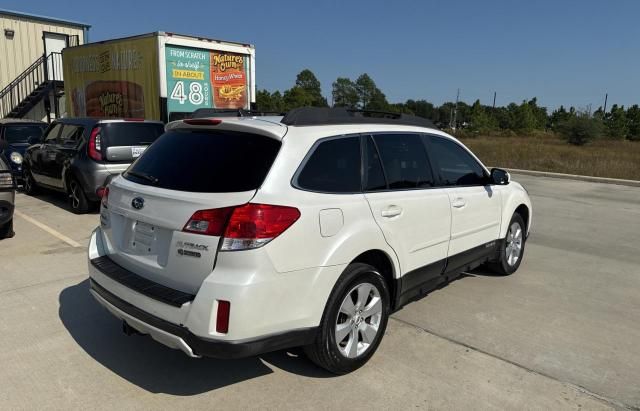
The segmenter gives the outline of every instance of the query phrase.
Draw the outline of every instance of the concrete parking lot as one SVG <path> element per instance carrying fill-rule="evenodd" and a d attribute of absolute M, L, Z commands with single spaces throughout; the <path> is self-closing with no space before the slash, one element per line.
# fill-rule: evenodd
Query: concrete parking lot
<path fill-rule="evenodd" d="M 297 349 L 238 361 L 194 360 L 141 336 L 127 337 L 120 331 L 120 323 L 94 302 L 88 291 L 85 247 L 92 229 L 99 223 L 97 214 L 78 216 L 69 213 L 60 195 L 46 194 L 36 198 L 17 195 L 16 238 L 0 241 L 0 409 L 63 408 L 203 408 L 405 409 L 410 408 L 453 409 L 639 409 L 640 401 L 640 188 L 536 177 L 513 176 L 529 189 L 534 205 L 534 226 L 520 271 L 509 277 L 497 277 L 478 269 L 394 314 L 380 348 L 368 365 L 349 376 L 335 377 L 315 367 Z"/>

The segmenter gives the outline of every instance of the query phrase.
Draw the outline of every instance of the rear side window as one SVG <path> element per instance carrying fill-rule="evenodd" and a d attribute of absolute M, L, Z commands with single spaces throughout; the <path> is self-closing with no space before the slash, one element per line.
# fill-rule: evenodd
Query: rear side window
<path fill-rule="evenodd" d="M 100 124 L 101 130 L 101 136 L 105 145 L 112 147 L 121 146 L 147 146 L 154 142 L 158 137 L 164 133 L 164 126 L 158 123 L 132 122 L 112 122 Z"/>
<path fill-rule="evenodd" d="M 399 189 L 426 188 L 434 186 L 434 181 L 424 145 L 421 136 L 417 134 L 378 134 L 373 136 L 374 141 L 382 161 L 389 189 Z"/>
<path fill-rule="evenodd" d="M 442 180 L 442 184 L 448 186 L 454 186 L 483 185 L 487 183 L 483 168 L 466 150 L 456 143 L 446 138 L 432 136 L 430 139 L 430 152 L 431 156 L 437 164 L 437 169 Z"/>
<path fill-rule="evenodd" d="M 73 144 L 77 143 L 82 135 L 84 128 L 80 126 L 68 124 L 65 124 L 62 129 L 59 139 L 62 144 Z"/>
<path fill-rule="evenodd" d="M 9 125 L 5 126 L 4 131 L 4 139 L 10 144 L 23 143 L 27 143 L 30 137 L 41 137 L 43 133 L 45 127 L 40 125 L 27 124 L 25 125 Z"/>
<path fill-rule="evenodd" d="M 353 193 L 361 191 L 361 168 L 360 137 L 345 137 L 326 140 L 317 145 L 299 173 L 297 179 L 297 187 L 307 190 L 332 193 Z"/>
<path fill-rule="evenodd" d="M 165 133 L 139 157 L 123 176 L 127 179 L 142 184 L 151 185 L 162 188 L 181 191 L 215 193 L 251 191 L 260 187 L 272 165 L 281 145 L 280 141 L 267 137 L 253 134 L 221 131 L 216 132 L 178 130 Z"/>

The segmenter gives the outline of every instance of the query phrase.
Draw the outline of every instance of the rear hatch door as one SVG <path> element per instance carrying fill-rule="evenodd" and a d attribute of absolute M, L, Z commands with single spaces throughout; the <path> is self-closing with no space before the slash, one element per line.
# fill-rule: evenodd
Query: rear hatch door
<path fill-rule="evenodd" d="M 164 128 L 163 124 L 157 122 L 137 121 L 107 121 L 100 124 L 101 143 L 104 145 L 103 150 L 106 162 L 119 163 L 130 163 L 141 155 L 146 149 L 151 144 L 164 132 Z"/>
<path fill-rule="evenodd" d="M 219 243 L 221 237 L 185 232 L 184 227 L 196 211 L 238 206 L 248 203 L 253 197 L 265 178 L 280 148 L 280 140 L 266 136 L 234 131 L 174 130 L 163 135 L 120 177 L 111 182 L 108 200 L 108 211 L 102 210 L 102 227 L 109 240 L 111 259 L 125 268 L 153 281 L 181 291 L 195 294 L 204 280 L 213 270 Z"/>

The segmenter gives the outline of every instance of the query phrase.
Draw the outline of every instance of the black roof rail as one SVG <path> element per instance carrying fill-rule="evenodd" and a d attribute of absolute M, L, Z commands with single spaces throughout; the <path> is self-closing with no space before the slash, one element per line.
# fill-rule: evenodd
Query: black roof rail
<path fill-rule="evenodd" d="M 283 116 L 285 113 L 277 112 L 273 112 L 253 110 L 239 109 L 208 108 L 201 108 L 194 111 L 188 118 L 194 119 L 197 118 L 220 117 L 244 117 L 267 116 Z"/>
<path fill-rule="evenodd" d="M 343 108 L 300 107 L 287 112 L 281 122 L 286 125 L 297 126 L 331 125 L 352 124 L 369 124 L 373 123 L 377 124 L 406 125 L 431 128 L 436 128 L 432 121 L 428 119 L 407 114 L 379 111 Z"/>

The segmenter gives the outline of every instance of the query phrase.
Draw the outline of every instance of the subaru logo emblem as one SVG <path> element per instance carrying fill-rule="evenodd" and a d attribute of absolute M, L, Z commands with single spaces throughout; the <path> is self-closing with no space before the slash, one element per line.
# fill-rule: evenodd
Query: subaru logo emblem
<path fill-rule="evenodd" d="M 139 210 L 143 208 L 144 206 L 144 199 L 140 197 L 136 197 L 132 200 L 131 204 L 133 208 Z"/>

